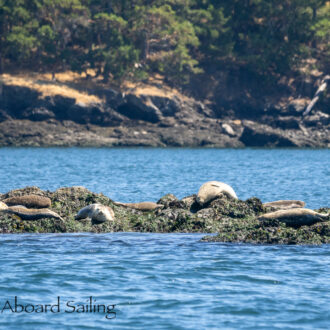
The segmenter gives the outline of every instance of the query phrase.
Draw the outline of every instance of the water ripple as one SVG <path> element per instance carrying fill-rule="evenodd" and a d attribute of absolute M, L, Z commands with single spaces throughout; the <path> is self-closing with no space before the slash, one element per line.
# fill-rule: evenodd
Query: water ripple
<path fill-rule="evenodd" d="M 43 189 L 54 190 L 62 186 L 83 185 L 95 192 L 101 192 L 113 199 L 124 202 L 133 202 L 145 200 L 157 201 L 160 197 L 170 192 L 181 198 L 196 192 L 201 184 L 210 180 L 224 181 L 232 186 L 242 200 L 256 195 L 264 202 L 281 199 L 299 199 L 305 201 L 310 209 L 329 205 L 330 185 L 330 150 L 264 149 L 246 149 L 242 150 L 224 149 L 175 149 L 121 148 L 117 149 L 101 148 L 0 148 L 0 194 L 13 189 L 30 185 L 37 185 Z"/>
<path fill-rule="evenodd" d="M 201 234 L 167 234 L 112 233 L 96 235 L 88 234 L 4 235 L 0 237 L 0 244 L 3 257 L 0 262 L 1 275 L 0 282 L 0 305 L 17 295 L 23 303 L 54 303 L 59 295 L 65 308 L 65 301 L 86 302 L 91 295 L 98 303 L 116 304 L 117 319 L 108 321 L 103 314 L 35 314 L 14 314 L 7 311 L 1 314 L 0 326 L 11 329 L 14 321 L 17 328 L 31 329 L 40 328 L 51 329 L 56 328 L 69 329 L 73 323 L 76 329 L 102 328 L 167 329 L 189 329 L 198 323 L 198 328 L 231 328 L 260 329 L 269 327 L 295 329 L 325 328 L 330 321 L 329 306 L 330 279 L 329 272 L 330 259 L 329 246 L 306 247 L 302 246 L 260 246 L 236 244 L 208 244 L 199 242 Z"/>

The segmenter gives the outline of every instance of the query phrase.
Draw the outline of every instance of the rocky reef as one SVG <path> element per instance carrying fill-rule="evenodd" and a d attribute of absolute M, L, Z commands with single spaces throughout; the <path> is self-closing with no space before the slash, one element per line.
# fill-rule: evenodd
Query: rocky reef
<path fill-rule="evenodd" d="M 202 239 L 206 242 L 226 242 L 264 244 L 317 244 L 330 243 L 330 220 L 329 215 L 325 220 L 309 226 L 301 226 L 297 228 L 289 227 L 284 223 L 274 220 L 260 222 L 258 216 L 270 212 L 257 197 L 250 198 L 245 201 L 232 199 L 223 194 L 202 207 L 196 201 L 196 195 L 191 195 L 180 200 L 171 194 L 166 195 L 156 202 L 164 207 L 149 211 L 143 211 L 115 204 L 111 199 L 104 195 L 94 193 L 83 187 L 75 187 L 59 188 L 54 192 L 42 190 L 36 187 L 27 187 L 22 189 L 13 190 L 5 194 L 0 195 L 0 201 L 13 197 L 31 194 L 47 197 L 51 200 L 50 210 L 57 213 L 60 217 L 52 219 L 23 220 L 12 214 L 0 211 L 0 233 L 60 233 L 89 232 L 100 233 L 124 231 L 170 233 L 176 232 L 217 233 L 216 236 L 207 236 Z M 75 220 L 75 216 L 81 208 L 94 203 L 99 203 L 111 207 L 115 215 L 115 220 L 96 224 L 87 218 L 79 221 Z M 330 209 L 326 207 L 318 210 L 319 213 L 329 214 Z"/>

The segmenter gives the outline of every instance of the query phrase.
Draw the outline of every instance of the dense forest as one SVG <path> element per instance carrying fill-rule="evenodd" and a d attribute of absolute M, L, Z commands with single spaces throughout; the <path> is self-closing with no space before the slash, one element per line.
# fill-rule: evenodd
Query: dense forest
<path fill-rule="evenodd" d="M 120 81 L 124 79 L 145 79 L 151 73 L 161 73 L 169 82 L 183 84 L 193 75 L 201 73 L 209 63 L 216 66 L 231 65 L 243 66 L 262 76 L 278 77 L 295 69 L 304 58 L 311 57 L 317 58 L 322 70 L 329 66 L 330 50 L 330 2 L 322 0 L 219 0 L 215 1 L 209 0 L 0 0 L 0 27 L 1 71 L 5 72 L 11 68 L 46 70 L 55 73 L 62 70 L 71 70 L 82 73 L 92 72 L 96 76 L 103 77 L 104 81 Z"/>

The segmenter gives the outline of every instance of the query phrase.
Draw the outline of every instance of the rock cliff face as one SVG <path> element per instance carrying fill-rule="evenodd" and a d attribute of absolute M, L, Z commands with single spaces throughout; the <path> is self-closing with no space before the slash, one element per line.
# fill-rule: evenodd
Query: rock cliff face
<path fill-rule="evenodd" d="M 98 89 L 89 92 L 99 97 L 100 102 L 83 102 L 78 99 L 60 95 L 44 96 L 33 88 L 4 83 L 0 91 L 0 146 L 138 146 L 241 147 L 330 147 L 330 120 L 329 109 L 323 106 L 322 111 L 316 110 L 306 117 L 301 116 L 309 100 L 292 100 L 289 104 L 260 107 L 260 103 L 253 109 L 254 100 L 249 103 L 238 100 L 231 100 L 228 111 L 219 111 L 216 104 L 207 104 L 182 95 L 168 95 L 160 93 L 138 92 L 133 89 L 121 93 L 111 89 Z"/>

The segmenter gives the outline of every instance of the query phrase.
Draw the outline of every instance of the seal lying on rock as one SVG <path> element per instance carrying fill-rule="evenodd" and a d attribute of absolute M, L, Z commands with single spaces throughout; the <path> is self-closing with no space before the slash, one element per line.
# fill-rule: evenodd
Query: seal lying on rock
<path fill-rule="evenodd" d="M 26 207 L 22 206 L 11 206 L 6 209 L 1 211 L 6 213 L 15 215 L 19 217 L 23 220 L 36 220 L 44 218 L 53 218 L 63 220 L 58 214 L 50 210 L 45 208 L 43 209 L 27 209 Z"/>
<path fill-rule="evenodd" d="M 321 214 L 309 209 L 301 208 L 295 208 L 293 209 L 285 210 L 281 210 L 265 214 L 258 217 L 258 220 L 263 221 L 272 220 L 276 220 L 280 222 L 284 223 L 288 226 L 296 228 L 301 226 L 308 225 L 312 225 L 318 222 L 325 221 L 329 218 L 329 214 Z"/>
<path fill-rule="evenodd" d="M 205 183 L 200 187 L 196 199 L 197 203 L 201 205 L 202 206 L 213 200 L 221 194 L 224 194 L 231 198 L 235 199 L 239 199 L 238 198 L 233 188 L 226 184 L 221 182 L 215 181 L 210 181 Z"/>
<path fill-rule="evenodd" d="M 108 221 L 113 221 L 114 219 L 114 212 L 110 207 L 97 203 L 93 204 L 91 204 L 79 210 L 79 211 L 75 217 L 76 220 L 79 220 L 87 218 L 91 218 L 92 222 L 98 223 L 102 223 Z"/>
<path fill-rule="evenodd" d="M 32 194 L 28 195 L 18 196 L 8 198 L 2 201 L 9 206 L 20 205 L 27 206 L 25 207 L 32 208 L 47 208 L 51 206 L 51 200 L 47 197 Z"/>
<path fill-rule="evenodd" d="M 4 203 L 0 201 L 0 211 L 3 210 L 9 209 L 8 208 L 8 206 Z"/>
<path fill-rule="evenodd" d="M 134 209 L 142 211 L 152 211 L 164 207 L 164 205 L 158 204 L 153 202 L 149 202 L 131 203 L 126 203 L 114 202 L 115 205 Z"/>
<path fill-rule="evenodd" d="M 297 200 L 278 200 L 280 201 L 276 201 L 265 203 L 262 205 L 267 208 L 268 207 L 272 208 L 276 210 L 285 210 L 295 208 L 302 208 L 305 206 L 305 202 Z"/>

